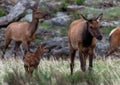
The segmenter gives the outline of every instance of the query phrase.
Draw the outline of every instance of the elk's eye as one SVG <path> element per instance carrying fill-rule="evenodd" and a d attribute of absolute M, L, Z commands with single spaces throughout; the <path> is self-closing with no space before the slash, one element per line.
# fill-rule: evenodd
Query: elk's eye
<path fill-rule="evenodd" d="M 90 27 L 90 29 L 93 29 L 93 27 Z"/>

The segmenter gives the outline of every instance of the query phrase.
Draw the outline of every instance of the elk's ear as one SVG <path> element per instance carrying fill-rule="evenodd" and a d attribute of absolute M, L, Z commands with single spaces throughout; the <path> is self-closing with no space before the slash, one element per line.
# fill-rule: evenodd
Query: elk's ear
<path fill-rule="evenodd" d="M 36 2 L 32 8 L 33 11 L 36 11 L 38 7 L 38 3 Z"/>
<path fill-rule="evenodd" d="M 80 14 L 84 20 L 88 21 L 88 19 L 84 16 L 81 14 Z"/>
<path fill-rule="evenodd" d="M 96 19 L 98 22 L 102 19 L 103 13 L 101 13 L 101 15 L 100 13 Z"/>
<path fill-rule="evenodd" d="M 45 47 L 44 43 L 42 46 L 41 44 L 41 48 L 45 48 Z"/>

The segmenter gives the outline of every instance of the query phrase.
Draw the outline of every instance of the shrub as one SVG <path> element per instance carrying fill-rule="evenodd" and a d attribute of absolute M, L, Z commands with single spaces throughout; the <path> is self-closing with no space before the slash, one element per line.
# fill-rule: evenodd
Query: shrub
<path fill-rule="evenodd" d="M 3 16 L 7 15 L 6 14 L 6 12 L 4 10 L 0 9 L 0 17 Z"/>
<path fill-rule="evenodd" d="M 69 5 L 65 2 L 62 2 L 61 7 L 61 11 L 63 11 L 63 12 L 67 11 L 67 6 Z"/>
<path fill-rule="evenodd" d="M 83 4 L 85 1 L 86 0 L 76 0 L 76 4 L 79 5 Z"/>

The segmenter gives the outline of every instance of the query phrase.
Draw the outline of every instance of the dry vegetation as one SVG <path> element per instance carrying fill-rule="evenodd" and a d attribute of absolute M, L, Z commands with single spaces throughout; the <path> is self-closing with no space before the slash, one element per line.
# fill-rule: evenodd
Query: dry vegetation
<path fill-rule="evenodd" d="M 79 62 L 77 59 L 75 62 L 75 66 L 74 73 L 71 77 L 70 73 L 69 60 L 67 61 L 63 61 L 49 60 L 49 61 L 45 59 L 41 60 L 40 64 L 39 65 L 39 69 L 33 73 L 33 77 L 32 77 L 30 82 L 27 82 L 26 80 L 25 71 L 23 66 L 23 62 L 20 60 L 15 61 L 14 59 L 8 59 L 10 60 L 0 61 L 0 84 L 3 85 L 6 83 L 8 83 L 8 85 L 119 85 L 120 81 L 120 64 L 120 59 L 116 60 L 108 59 L 104 61 L 102 60 L 94 60 L 94 67 L 92 72 L 86 71 L 84 74 L 80 69 Z"/>
<path fill-rule="evenodd" d="M 84 74 L 80 69 L 80 64 L 79 60 L 75 60 L 75 67 L 74 72 L 72 76 L 70 74 L 70 65 L 69 67 L 70 62 L 69 60 L 67 61 L 61 61 L 63 60 L 58 61 L 54 60 L 50 60 L 42 59 L 39 65 L 38 70 L 34 72 L 30 82 L 27 82 L 26 80 L 26 76 L 23 63 L 21 59 L 17 60 L 17 61 L 11 58 L 12 59 L 4 60 L 0 61 L 0 85 L 120 85 L 120 59 L 116 59 L 98 60 L 94 60 L 93 65 L 93 70 L 92 72 L 86 71 Z M 99 9 L 94 6 L 96 6 L 106 0 L 93 0 L 93 2 L 85 4 L 84 3 L 85 7 L 84 10 L 78 11 L 78 15 L 80 12 L 88 17 L 90 17 L 98 14 L 102 12 L 104 13 L 103 20 L 106 21 L 119 20 L 120 18 L 120 9 L 119 5 L 117 6 L 112 7 L 104 9 Z M 44 22 L 39 25 L 41 25 L 45 28 L 49 30 L 54 28 L 55 30 L 62 29 L 61 31 L 61 35 L 63 36 L 67 34 L 67 27 L 56 27 L 49 24 L 45 22 Z M 101 31 L 105 34 L 109 34 L 112 29 L 117 26 L 111 26 L 107 27 L 104 27 Z M 62 4 L 63 2 L 63 7 L 67 7 L 65 6 L 71 5 L 71 3 L 69 4 L 68 1 L 72 2 L 72 4 L 74 4 L 78 3 L 73 1 L 78 1 L 76 0 L 61 0 Z M 77 12 L 73 12 L 75 13 L 69 13 L 74 16 L 72 20 L 80 18 L 81 17 L 77 15 Z M 3 16 L 7 14 L 3 11 L 5 10 L 0 9 L 0 16 Z M 37 39 L 35 40 L 41 42 L 43 40 Z M 18 0 L 10 0 L 13 1 L 13 2 Z M 55 1 L 61 1 L 59 0 L 52 0 Z M 88 16 L 87 16 L 88 14 L 92 14 Z M 56 12 L 59 11 L 58 9 Z M 113 55 L 112 57 L 114 57 Z M 105 28 L 107 29 L 104 29 Z"/>

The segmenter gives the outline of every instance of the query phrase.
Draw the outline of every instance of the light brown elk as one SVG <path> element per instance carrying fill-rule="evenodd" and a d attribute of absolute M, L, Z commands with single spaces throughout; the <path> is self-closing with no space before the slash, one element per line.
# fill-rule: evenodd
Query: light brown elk
<path fill-rule="evenodd" d="M 23 61 L 24 63 L 24 67 L 27 74 L 27 78 L 29 79 L 30 78 L 32 73 L 33 73 L 34 69 L 37 69 L 40 61 L 42 57 L 43 54 L 49 51 L 46 47 L 45 45 L 42 45 L 38 47 L 35 53 L 27 52 L 24 57 Z"/>
<path fill-rule="evenodd" d="M 14 22 L 7 26 L 5 33 L 5 43 L 4 47 L 3 54 L 2 58 L 4 58 L 4 56 L 5 52 L 8 47 L 9 43 L 10 45 L 11 40 L 15 41 L 15 45 L 14 50 L 15 52 L 17 50 L 21 43 L 22 43 L 25 49 L 25 53 L 26 52 L 30 49 L 28 47 L 30 43 L 33 39 L 35 34 L 35 32 L 37 29 L 38 24 L 39 20 L 39 19 L 44 18 L 45 18 L 47 14 L 35 8 L 33 10 L 32 17 L 32 21 L 30 22 Z M 15 53 L 15 57 L 16 56 L 16 52 Z"/>
<path fill-rule="evenodd" d="M 111 31 L 109 35 L 109 41 L 110 45 L 107 51 L 105 56 L 107 57 L 117 49 L 120 45 L 120 27 L 117 27 Z"/>
<path fill-rule="evenodd" d="M 102 35 L 99 29 L 100 29 L 101 26 L 100 21 L 101 18 L 103 14 L 100 14 L 98 17 L 90 19 L 85 18 L 83 15 L 81 15 L 83 19 L 76 20 L 71 23 L 68 31 L 68 36 L 70 48 L 70 53 L 71 61 L 70 66 L 71 74 L 73 74 L 74 63 L 74 59 L 76 51 L 78 50 L 79 52 L 79 56 L 81 64 L 81 68 L 83 72 L 84 71 L 86 70 L 86 59 L 89 54 L 89 69 L 92 69 L 93 65 L 92 65 L 94 54 L 94 49 L 96 45 L 96 39 L 100 40 L 102 39 Z"/>

